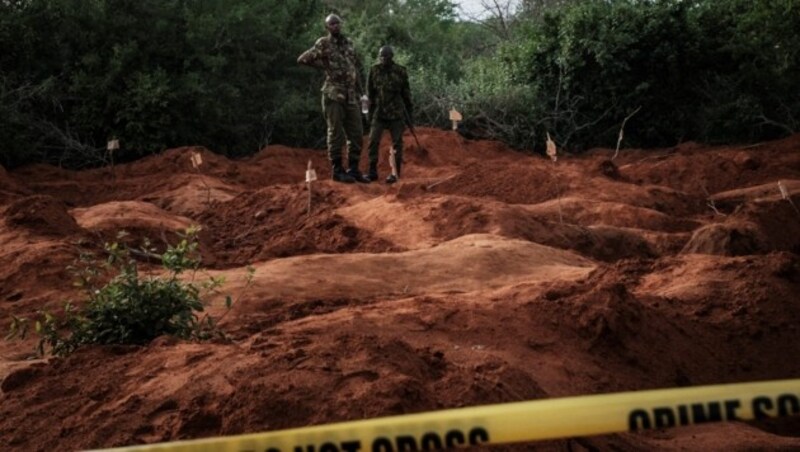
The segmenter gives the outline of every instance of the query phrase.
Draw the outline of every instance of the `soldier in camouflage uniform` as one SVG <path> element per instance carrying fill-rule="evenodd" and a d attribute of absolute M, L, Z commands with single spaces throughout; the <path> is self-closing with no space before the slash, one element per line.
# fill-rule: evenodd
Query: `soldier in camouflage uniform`
<path fill-rule="evenodd" d="M 386 183 L 395 183 L 401 172 L 403 149 L 402 135 L 404 128 L 404 121 L 411 123 L 412 106 L 408 76 L 406 70 L 403 66 L 393 63 L 393 49 L 389 46 L 383 46 L 379 52 L 379 62 L 371 67 L 368 77 L 368 95 L 371 104 L 369 114 L 370 130 L 369 157 L 369 172 L 367 177 L 371 180 L 377 180 L 378 176 L 377 169 L 379 157 L 378 148 L 383 131 L 388 128 L 391 134 L 397 177 L 392 174 L 387 177 Z"/>
<path fill-rule="evenodd" d="M 341 17 L 331 13 L 324 21 L 329 34 L 317 40 L 313 47 L 299 56 L 297 62 L 324 71 L 326 77 L 322 89 L 322 106 L 327 125 L 327 142 L 328 152 L 332 167 L 332 180 L 343 182 L 370 182 L 360 172 L 358 168 L 360 157 L 363 131 L 359 99 L 363 92 L 362 85 L 362 67 L 352 42 L 341 33 Z M 341 150 L 346 137 L 348 149 L 348 172 L 343 169 Z"/>

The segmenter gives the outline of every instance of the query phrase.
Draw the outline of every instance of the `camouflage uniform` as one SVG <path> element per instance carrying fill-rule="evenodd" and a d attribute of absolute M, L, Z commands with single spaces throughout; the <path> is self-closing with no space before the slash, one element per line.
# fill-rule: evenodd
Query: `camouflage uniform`
<path fill-rule="evenodd" d="M 334 171 L 342 170 L 341 151 L 346 136 L 348 151 L 348 161 L 350 170 L 357 170 L 360 157 L 363 131 L 359 99 L 363 91 L 361 82 L 362 74 L 362 67 L 352 42 L 341 34 L 337 37 L 331 35 L 318 39 L 313 47 L 302 54 L 297 60 L 302 63 L 323 70 L 326 76 L 322 89 L 322 106 L 327 125 L 327 140 L 328 152 Z"/>
<path fill-rule="evenodd" d="M 402 135 L 407 113 L 409 121 L 412 113 L 412 106 L 408 76 L 405 68 L 393 62 L 387 65 L 376 64 L 371 67 L 368 78 L 368 95 L 371 101 L 370 117 L 369 172 L 374 177 L 377 173 L 377 167 L 379 158 L 378 149 L 383 130 L 388 128 L 392 138 L 392 145 L 396 152 L 396 166 L 399 177 L 402 163 L 403 146 Z"/>

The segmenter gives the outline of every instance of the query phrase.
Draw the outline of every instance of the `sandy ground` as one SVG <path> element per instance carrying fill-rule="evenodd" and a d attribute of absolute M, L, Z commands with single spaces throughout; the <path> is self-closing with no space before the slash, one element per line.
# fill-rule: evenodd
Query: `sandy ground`
<path fill-rule="evenodd" d="M 322 151 L 270 146 L 249 159 L 232 161 L 200 148 L 180 148 L 115 168 L 74 172 L 41 165 L 0 172 L 0 319 L 33 315 L 40 309 L 58 310 L 65 299 L 80 300 L 68 268 L 82 252 L 98 251 L 123 228 L 130 244 L 147 237 L 162 247 L 189 225 L 199 225 L 204 270 L 227 279 L 223 290 L 237 300 L 220 325 L 228 339 L 195 344 L 162 337 L 145 346 L 88 347 L 66 358 L 38 358 L 33 352 L 34 340 L 0 342 L 0 450 L 76 450 L 255 432 L 448 408 L 585 394 L 800 377 L 800 210 L 800 136 L 749 146 L 710 147 L 690 142 L 670 149 L 622 151 L 612 162 L 613 150 L 595 149 L 582 156 L 561 156 L 557 162 L 513 151 L 499 142 L 470 141 L 445 130 L 418 129 L 421 147 L 408 134 L 404 177 L 398 185 L 333 183 Z M 800 421 L 792 419 L 762 423 L 738 423 L 494 447 L 498 450 L 800 450 Z M 303 175 L 310 160 L 320 176 L 309 195 Z M 381 176 L 388 174 L 388 141 L 384 137 Z M 244 284 L 248 265 L 256 269 L 252 285 Z M 198 170 L 190 162 L 194 151 L 205 161 Z M 211 313 L 222 313 L 221 300 L 211 300 Z"/>

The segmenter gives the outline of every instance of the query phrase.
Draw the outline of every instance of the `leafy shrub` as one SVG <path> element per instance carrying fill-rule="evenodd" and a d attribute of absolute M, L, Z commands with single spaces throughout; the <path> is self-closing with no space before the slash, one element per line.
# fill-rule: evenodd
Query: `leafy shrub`
<path fill-rule="evenodd" d="M 157 256 L 147 244 L 143 251 L 135 251 L 115 243 L 106 245 L 107 259 L 98 265 L 92 256 L 82 256 L 85 265 L 75 269 L 78 276 L 76 284 L 84 290 L 88 298 L 81 309 L 68 302 L 61 316 L 40 310 L 40 317 L 35 323 L 36 332 L 40 335 L 39 353 L 43 355 L 47 346 L 54 355 L 66 355 L 85 344 L 144 344 L 161 335 L 168 335 L 184 339 L 207 339 L 217 332 L 215 319 L 208 315 L 198 317 L 204 310 L 203 295 L 217 290 L 224 282 L 222 278 L 211 278 L 200 284 L 184 281 L 178 277 L 186 271 L 197 271 L 199 263 L 197 253 L 196 230 L 189 229 L 177 246 L 169 246 L 163 254 Z M 132 257 L 134 253 L 152 258 L 159 257 L 167 274 L 163 276 L 145 276 L 139 273 L 137 261 Z M 10 336 L 25 335 L 28 323 L 27 319 L 13 318 Z M 97 283 L 107 278 L 109 273 L 115 275 L 99 288 Z M 226 307 L 231 308 L 232 298 L 226 296 Z M 251 267 L 248 277 L 248 284 L 254 271 Z"/>
<path fill-rule="evenodd" d="M 462 68 L 462 77 L 454 82 L 446 80 L 442 72 L 419 69 L 411 73 L 411 81 L 416 103 L 415 116 L 424 123 L 444 127 L 450 127 L 449 110 L 453 107 L 464 115 L 467 135 L 478 138 L 500 140 L 519 148 L 532 148 L 535 141 L 535 135 L 532 116 L 534 96 L 531 86 L 514 82 L 511 70 L 495 57 L 480 57 L 466 62 Z"/>
<path fill-rule="evenodd" d="M 516 38 L 501 51 L 502 57 L 512 68 L 515 80 L 531 86 L 536 95 L 529 114 L 550 131 L 559 144 L 575 149 L 614 144 L 622 120 L 641 107 L 626 129 L 626 144 L 636 146 L 666 146 L 683 140 L 722 141 L 750 141 L 773 138 L 797 131 L 800 117 L 800 96 L 794 87 L 800 75 L 800 56 L 797 29 L 800 24 L 799 3 L 789 0 L 722 0 L 689 2 L 673 0 L 614 0 L 609 2 L 579 1 L 567 7 L 548 11 L 541 17 L 524 24 Z"/>
<path fill-rule="evenodd" d="M 224 2 L 188 2 L 176 0 L 119 1 L 115 0 L 29 0 L 0 3 L 0 123 L 0 139 L 11 144 L 0 148 L 0 163 L 9 168 L 28 163 L 46 162 L 74 168 L 102 165 L 107 140 L 115 135 L 122 145 L 115 158 L 124 162 L 168 148 L 190 144 L 202 145 L 233 157 L 251 154 L 277 139 L 302 143 L 315 140 L 320 130 L 299 130 L 296 124 L 305 124 L 310 111 L 316 114 L 314 124 L 319 123 L 319 97 L 315 73 L 297 66 L 295 58 L 317 38 L 317 31 L 311 32 L 308 21 L 321 25 L 320 0 L 232 0 Z M 310 85 L 317 86 L 313 104 L 285 107 Z"/>

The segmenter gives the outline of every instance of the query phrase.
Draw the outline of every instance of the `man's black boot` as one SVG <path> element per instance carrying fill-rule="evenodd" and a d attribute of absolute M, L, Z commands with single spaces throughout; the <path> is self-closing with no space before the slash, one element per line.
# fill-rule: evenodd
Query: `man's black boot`
<path fill-rule="evenodd" d="M 354 183 L 355 179 L 351 175 L 344 171 L 342 167 L 336 166 L 332 166 L 332 180 L 337 182 L 350 183 Z"/>
<path fill-rule="evenodd" d="M 347 171 L 347 175 L 351 177 L 355 182 L 364 183 L 369 183 L 372 181 L 371 180 L 362 174 L 358 169 L 352 168 Z"/>
<path fill-rule="evenodd" d="M 377 167 L 375 166 L 370 166 L 368 174 L 365 176 L 371 181 L 377 181 L 379 177 L 378 174 Z"/>
<path fill-rule="evenodd" d="M 388 184 L 392 184 L 398 181 L 401 172 L 402 164 L 402 153 L 397 153 L 395 157 L 396 158 L 395 165 L 397 175 L 391 174 L 386 178 L 385 182 Z"/>

